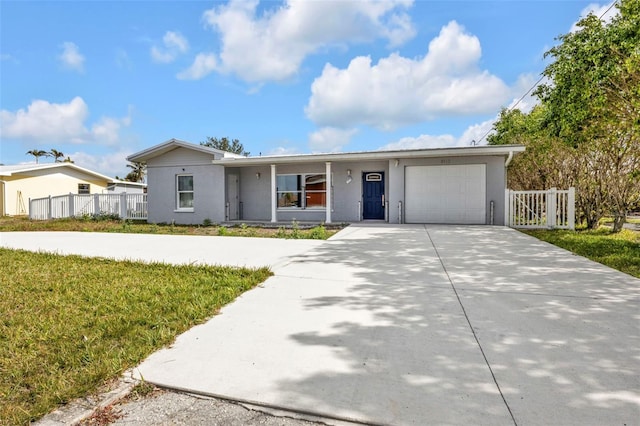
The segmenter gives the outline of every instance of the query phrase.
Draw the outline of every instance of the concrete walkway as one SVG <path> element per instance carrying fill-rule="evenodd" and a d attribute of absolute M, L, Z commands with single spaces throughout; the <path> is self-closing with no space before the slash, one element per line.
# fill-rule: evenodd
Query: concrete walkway
<path fill-rule="evenodd" d="M 410 425 L 435 424 L 628 424 L 637 424 L 640 417 L 640 281 L 507 228 L 493 227 L 399 225 L 351 226 L 329 241 L 294 247 L 296 241 L 276 241 L 288 253 L 278 258 L 270 240 L 250 241 L 240 245 L 241 251 L 255 250 L 256 261 L 273 265 L 275 273 L 263 286 L 244 294 L 212 320 L 185 333 L 171 346 L 152 355 L 138 369 L 144 379 L 162 386 L 299 412 L 318 414 L 326 418 L 376 424 Z M 153 249 L 167 261 L 186 261 L 176 237 L 154 236 Z M 187 246 L 213 253 L 197 261 L 220 263 L 213 252 L 230 257 L 230 248 L 215 250 L 216 237 L 184 237 Z M 121 255 L 134 248 L 143 251 L 147 248 L 127 235 L 108 242 L 117 245 Z M 19 235 L 0 234 L 1 245 L 18 246 Z M 91 250 L 105 244 L 101 234 L 81 234 L 94 238 Z"/>
<path fill-rule="evenodd" d="M 321 240 L 291 240 L 263 238 L 174 235 L 134 234 L 77 232 L 0 232 L 0 246 L 33 251 L 47 251 L 65 255 L 72 254 L 87 256 L 175 264 L 203 264 L 245 267 L 260 267 L 267 266 L 275 269 L 290 262 L 292 257 L 322 244 Z"/>

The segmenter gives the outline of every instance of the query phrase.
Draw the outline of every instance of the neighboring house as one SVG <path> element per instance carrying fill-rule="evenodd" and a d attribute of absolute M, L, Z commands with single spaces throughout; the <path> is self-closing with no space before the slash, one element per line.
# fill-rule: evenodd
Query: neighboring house
<path fill-rule="evenodd" d="M 142 193 L 147 185 L 144 184 L 120 181 L 98 173 L 67 162 L 58 163 L 31 164 L 0 166 L 0 212 L 1 216 L 10 215 L 25 215 L 29 213 L 29 199 L 68 194 L 89 194 L 115 192 Z"/>
<path fill-rule="evenodd" d="M 146 193 L 147 189 L 147 184 L 145 183 L 124 181 L 118 180 L 113 179 L 106 188 L 107 193 L 125 193 L 131 194 Z"/>
<path fill-rule="evenodd" d="M 513 145 L 343 153 L 245 157 L 174 139 L 127 157 L 129 161 L 146 163 L 148 188 L 148 221 L 154 223 L 201 224 L 207 219 L 213 222 L 251 221 L 288 222 L 293 220 L 331 223 L 370 220 L 407 223 L 503 224 L 505 213 L 506 167 L 514 154 L 524 151 L 524 147 Z"/>

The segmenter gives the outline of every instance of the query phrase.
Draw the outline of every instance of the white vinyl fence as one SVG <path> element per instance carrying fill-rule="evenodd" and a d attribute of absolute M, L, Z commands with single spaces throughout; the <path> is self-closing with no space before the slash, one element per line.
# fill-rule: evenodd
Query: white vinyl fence
<path fill-rule="evenodd" d="M 103 215 L 116 215 L 123 219 L 147 219 L 147 194 L 129 194 L 125 193 L 113 194 L 75 194 L 71 193 L 67 195 L 53 196 L 29 200 L 29 217 L 33 220 L 44 220 L 48 219 Z"/>
<path fill-rule="evenodd" d="M 530 191 L 519 191 L 507 190 L 505 200 L 507 204 L 505 224 L 514 228 L 526 228 L 533 229 L 537 228 L 552 229 L 575 229 L 575 188 L 571 187 L 567 190 L 559 190 L 552 188 L 548 190 Z"/>

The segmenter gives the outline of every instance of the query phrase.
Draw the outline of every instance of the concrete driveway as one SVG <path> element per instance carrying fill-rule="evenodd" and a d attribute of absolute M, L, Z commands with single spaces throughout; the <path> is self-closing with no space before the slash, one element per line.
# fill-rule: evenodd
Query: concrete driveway
<path fill-rule="evenodd" d="M 239 241 L 240 251 L 255 250 L 256 261 L 274 265 L 275 275 L 262 286 L 243 295 L 212 320 L 181 335 L 173 346 L 153 354 L 138 369 L 144 379 L 161 386 L 321 416 L 329 423 L 345 419 L 370 424 L 416 425 L 429 424 L 627 424 L 638 424 L 640 408 L 640 281 L 504 227 L 393 225 L 352 225 L 327 242 L 305 242 L 202 237 L 182 237 L 189 247 L 206 247 L 206 251 L 230 256 L 229 246 L 222 251 L 212 247 L 227 240 Z M 167 260 L 181 256 L 176 237 L 157 237 L 152 248 Z M 118 236 L 120 255 L 147 248 L 127 236 Z M 0 234 L 1 245 L 16 246 L 16 235 Z M 93 239 L 92 251 L 103 237 L 97 234 L 81 234 Z M 214 254 L 200 261 L 220 263 Z M 280 249 L 288 253 L 278 258 L 273 252 Z M 138 258 L 137 251 L 127 257 Z"/>

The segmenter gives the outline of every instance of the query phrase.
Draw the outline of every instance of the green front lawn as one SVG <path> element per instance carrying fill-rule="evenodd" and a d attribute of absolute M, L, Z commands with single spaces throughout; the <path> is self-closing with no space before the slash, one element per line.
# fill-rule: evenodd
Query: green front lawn
<path fill-rule="evenodd" d="M 626 229 L 616 234 L 612 233 L 606 228 L 595 230 L 568 231 L 564 230 L 532 230 L 524 232 L 539 239 L 553 244 L 585 257 L 636 277 L 640 279 L 640 233 Z"/>
<path fill-rule="evenodd" d="M 68 231 L 91 232 L 133 233 L 181 235 L 230 236 L 257 237 L 295 239 L 327 239 L 343 228 L 344 224 L 319 225 L 311 227 L 294 222 L 286 226 L 270 227 L 242 224 L 235 226 L 223 226 L 209 223 L 198 225 L 150 224 L 145 221 L 124 221 L 107 216 L 57 219 L 39 221 L 31 220 L 27 217 L 0 217 L 0 232 L 41 231 Z"/>
<path fill-rule="evenodd" d="M 258 269 L 200 266 L 174 266 L 28 252 L 0 248 L 0 424 L 25 424 L 51 411 L 59 405 L 94 391 L 108 380 L 120 376 L 125 370 L 135 366 L 153 352 L 171 343 L 177 335 L 215 315 L 220 308 L 263 281 L 272 274 L 267 268 Z"/>

